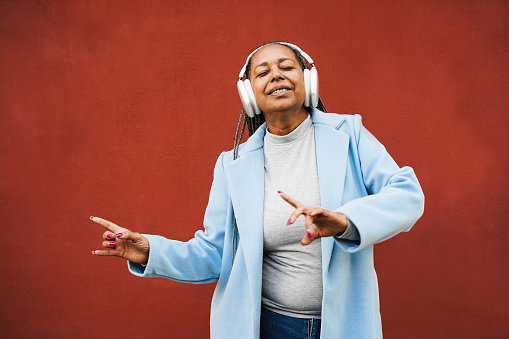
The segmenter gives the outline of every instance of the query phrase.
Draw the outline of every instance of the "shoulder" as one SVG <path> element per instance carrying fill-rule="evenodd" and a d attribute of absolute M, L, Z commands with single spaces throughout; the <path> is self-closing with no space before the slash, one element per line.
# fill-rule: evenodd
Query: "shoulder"
<path fill-rule="evenodd" d="M 361 115 L 357 114 L 350 114 L 324 113 L 315 109 L 311 113 L 314 124 L 319 126 L 322 125 L 348 134 L 352 136 L 358 136 L 359 133 L 362 127 L 362 119 Z"/>

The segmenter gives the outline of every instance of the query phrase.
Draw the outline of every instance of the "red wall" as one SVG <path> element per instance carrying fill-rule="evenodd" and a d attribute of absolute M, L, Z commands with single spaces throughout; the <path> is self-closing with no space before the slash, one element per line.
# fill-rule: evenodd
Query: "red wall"
<path fill-rule="evenodd" d="M 508 204 L 509 2 L 503 0 L 473 1 L 398 0 L 285 2 L 245 1 L 77 1 L 1 1 L 0 8 L 0 209 L 2 237 L 0 328 L 3 337 L 90 338 L 100 336 L 207 338 L 209 307 L 214 285 L 187 285 L 161 279 L 142 279 L 129 274 L 122 259 L 93 257 L 90 252 L 100 246 L 102 229 L 88 220 L 89 215 L 101 216 L 138 231 L 186 240 L 200 227 L 217 154 L 231 148 L 240 106 L 236 91 L 236 77 L 247 55 L 262 42 L 276 39 L 296 43 L 314 58 L 320 74 L 321 95 L 329 112 L 362 113 L 365 125 L 381 140 L 400 165 L 413 165 L 427 197 L 425 215 L 411 231 L 376 247 L 376 264 L 379 277 L 385 338 L 509 338 L 509 255 L 507 221 Z"/>

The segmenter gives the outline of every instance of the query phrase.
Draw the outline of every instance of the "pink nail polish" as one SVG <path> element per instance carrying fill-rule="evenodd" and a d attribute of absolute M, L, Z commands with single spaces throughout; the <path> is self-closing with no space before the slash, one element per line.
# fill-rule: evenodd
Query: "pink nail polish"
<path fill-rule="evenodd" d="M 95 254 L 96 251 L 92 251 L 92 254 Z"/>
<path fill-rule="evenodd" d="M 116 244 L 116 242 L 112 241 L 110 242 L 109 243 L 110 246 L 115 246 Z"/>
<path fill-rule="evenodd" d="M 119 234 L 115 234 L 115 235 L 117 238 L 121 238 L 123 235 L 123 233 L 117 233 Z"/>
<path fill-rule="evenodd" d="M 288 226 L 289 225 L 292 223 L 292 219 L 290 218 L 289 218 L 286 225 Z"/>
<path fill-rule="evenodd" d="M 92 216 L 90 216 L 90 220 L 93 220 L 94 217 Z"/>
<path fill-rule="evenodd" d="M 114 236 L 111 234 L 107 234 L 106 238 L 109 239 L 110 239 Z"/>
<path fill-rule="evenodd" d="M 303 247 L 305 245 L 302 241 L 300 243 Z"/>
<path fill-rule="evenodd" d="M 310 238 L 312 238 L 312 235 L 310 231 L 308 230 L 307 229 L 307 234 L 308 238 L 312 239 Z"/>
<path fill-rule="evenodd" d="M 281 191 L 276 191 L 281 194 L 282 193 L 284 192 Z"/>
<path fill-rule="evenodd" d="M 310 216 L 312 214 L 312 210 L 310 213 L 309 211 L 306 215 L 306 216 Z"/>

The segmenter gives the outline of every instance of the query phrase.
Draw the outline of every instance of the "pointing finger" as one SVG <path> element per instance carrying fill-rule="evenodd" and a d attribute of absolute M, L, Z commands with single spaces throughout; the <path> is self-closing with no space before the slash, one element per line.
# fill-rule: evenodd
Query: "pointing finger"
<path fill-rule="evenodd" d="M 120 232 L 122 228 L 119 226 L 107 220 L 97 217 L 92 217 L 91 215 L 90 219 L 94 222 L 104 227 L 110 231 L 114 233 L 116 233 Z"/>
<path fill-rule="evenodd" d="M 302 205 L 300 202 L 294 199 L 288 195 L 283 192 L 279 191 L 278 192 L 282 198 L 294 207 L 297 208 Z"/>

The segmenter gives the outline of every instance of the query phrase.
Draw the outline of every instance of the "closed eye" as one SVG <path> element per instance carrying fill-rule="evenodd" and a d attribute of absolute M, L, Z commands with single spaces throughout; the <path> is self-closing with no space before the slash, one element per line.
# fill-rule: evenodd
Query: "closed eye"
<path fill-rule="evenodd" d="M 257 77 L 262 77 L 269 73 L 268 71 L 263 71 L 259 73 L 258 72 Z"/>

